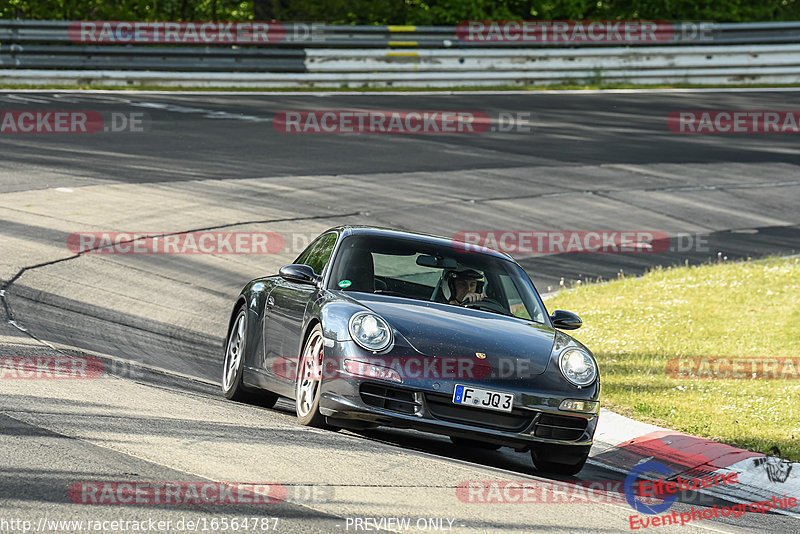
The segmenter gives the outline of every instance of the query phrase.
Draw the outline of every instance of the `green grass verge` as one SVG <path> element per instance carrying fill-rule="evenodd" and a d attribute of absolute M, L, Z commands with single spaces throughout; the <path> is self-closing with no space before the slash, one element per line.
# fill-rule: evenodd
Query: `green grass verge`
<path fill-rule="evenodd" d="M 125 86 L 82 84 L 44 85 L 24 85 L 0 84 L 0 89 L 21 90 L 91 90 L 132 91 L 199 91 L 264 92 L 376 92 L 395 92 L 436 91 L 440 92 L 459 91 L 529 91 L 566 90 L 604 90 L 627 89 L 667 89 L 730 88 L 767 88 L 800 87 L 800 84 L 766 84 L 712 85 L 683 84 L 663 85 L 601 84 L 574 84 L 527 86 L 473 86 L 451 87 L 385 87 L 345 86 L 333 88 L 325 87 L 289 87 L 281 88 L 267 87 L 263 88 L 253 87 L 248 88 L 234 87 L 178 87 L 151 85 L 131 85 Z"/>
<path fill-rule="evenodd" d="M 584 326 L 573 334 L 596 354 L 601 374 L 601 404 L 629 417 L 757 452 L 768 452 L 772 446 L 778 446 L 784 457 L 800 462 L 800 380 L 751 378 L 737 379 L 680 378 L 667 376 L 667 360 L 678 357 L 739 358 L 758 357 L 800 357 L 800 258 L 773 258 L 760 260 L 652 270 L 640 278 L 626 278 L 562 291 L 547 301 L 548 310 L 561 309 L 573 311 L 583 318 Z"/>

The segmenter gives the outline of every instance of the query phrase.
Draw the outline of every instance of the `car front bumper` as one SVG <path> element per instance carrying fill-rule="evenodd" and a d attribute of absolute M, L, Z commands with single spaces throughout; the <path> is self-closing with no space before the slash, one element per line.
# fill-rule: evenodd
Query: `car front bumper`
<path fill-rule="evenodd" d="M 598 418 L 598 413 L 565 412 L 557 408 L 567 398 L 587 398 L 589 392 L 585 390 L 577 397 L 569 392 L 537 391 L 522 383 L 515 385 L 507 382 L 497 386 L 490 382 L 453 379 L 424 378 L 400 383 L 356 376 L 341 371 L 338 376 L 328 377 L 322 382 L 319 409 L 322 414 L 336 422 L 398 427 L 457 437 L 461 437 L 514 448 L 522 452 L 538 445 L 563 446 L 587 451 L 592 444 Z M 483 388 L 514 393 L 514 407 L 511 413 L 454 404 L 452 400 L 456 382 Z M 351 341 L 327 341 L 325 349 L 325 357 L 334 357 L 338 362 L 345 358 L 367 360 L 372 356 Z M 540 379 L 540 383 L 547 384 L 548 380 Z"/>

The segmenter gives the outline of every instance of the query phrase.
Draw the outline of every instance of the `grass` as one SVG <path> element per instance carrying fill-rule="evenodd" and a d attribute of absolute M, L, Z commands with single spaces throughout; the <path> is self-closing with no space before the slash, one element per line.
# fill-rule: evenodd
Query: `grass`
<path fill-rule="evenodd" d="M 583 318 L 584 326 L 573 334 L 595 353 L 600 369 L 602 385 L 601 402 L 605 407 L 636 419 L 754 451 L 767 453 L 775 445 L 785 458 L 800 461 L 800 380 L 751 378 L 739 379 L 673 378 L 666 374 L 667 360 L 677 357 L 741 358 L 754 357 L 800 357 L 800 258 L 772 258 L 762 260 L 653 270 L 639 278 L 619 278 L 604 284 L 591 284 L 563 291 L 547 300 L 548 310 L 561 309 L 573 311 Z"/>
<path fill-rule="evenodd" d="M 140 84 L 122 86 L 112 85 L 77 84 L 20 85 L 10 84 L 0 84 L 0 89 L 9 90 L 90 90 L 131 91 L 199 91 L 262 92 L 369 92 L 393 92 L 438 91 L 442 92 L 459 91 L 534 91 L 557 90 L 613 90 L 626 89 L 721 88 L 717 85 L 680 84 L 660 85 L 610 84 L 599 83 L 603 76 L 598 77 L 596 72 L 589 84 L 563 84 L 528 86 L 507 85 L 503 86 L 474 86 L 452 87 L 379 87 L 357 86 L 327 87 L 284 87 L 280 88 L 270 87 L 178 87 Z M 767 88 L 800 87 L 798 84 L 736 84 L 721 86 L 725 88 Z"/>

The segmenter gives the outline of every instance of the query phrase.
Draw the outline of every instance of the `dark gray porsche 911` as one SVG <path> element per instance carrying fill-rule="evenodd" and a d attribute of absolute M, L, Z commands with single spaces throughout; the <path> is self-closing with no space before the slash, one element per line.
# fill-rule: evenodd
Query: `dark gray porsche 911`
<path fill-rule="evenodd" d="M 446 435 L 457 445 L 495 448 L 508 445 L 523 453 L 530 450 L 536 469 L 573 475 L 583 467 L 591 446 L 599 412 L 599 373 L 592 352 L 562 331 L 578 328 L 582 323 L 576 315 L 559 310 L 548 316 L 538 293 L 524 270 L 505 254 L 443 238 L 386 229 L 348 226 L 334 228 L 322 234 L 291 264 L 280 269 L 280 274 L 252 280 L 241 292 L 230 318 L 224 361 L 222 387 L 226 398 L 272 406 L 280 396 L 294 399 L 299 423 L 310 426 L 360 429 L 383 425 L 414 429 Z"/>

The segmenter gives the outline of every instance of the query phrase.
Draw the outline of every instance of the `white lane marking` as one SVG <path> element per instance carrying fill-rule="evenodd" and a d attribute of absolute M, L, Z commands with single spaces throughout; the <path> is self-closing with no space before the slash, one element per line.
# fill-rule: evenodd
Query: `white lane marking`
<path fill-rule="evenodd" d="M 706 190 L 718 190 L 741 189 L 764 188 L 769 188 L 784 187 L 800 185 L 800 181 L 796 181 L 771 182 L 767 182 L 747 184 L 723 184 L 709 185 L 687 186 L 682 186 L 666 188 L 659 188 L 658 191 L 665 192 L 686 192 Z"/>
<path fill-rule="evenodd" d="M 9 320 L 8 323 L 9 324 L 14 327 L 23 332 L 27 332 L 27 329 L 17 323 L 13 320 Z"/>
<path fill-rule="evenodd" d="M 31 103 L 48 104 L 52 102 L 49 98 L 35 97 L 26 95 L 16 94 L 10 94 L 5 97 L 9 100 L 25 103 L 27 104 Z"/>
<path fill-rule="evenodd" d="M 78 98 L 74 97 L 80 95 L 71 95 L 67 93 L 56 93 L 52 96 L 60 102 L 73 103 L 78 104 L 82 101 Z"/>
<path fill-rule="evenodd" d="M 92 95 L 111 96 L 119 98 L 103 98 L 102 100 L 116 104 L 125 104 L 136 107 L 161 110 L 180 113 L 195 114 L 200 114 L 209 119 L 240 120 L 251 122 L 270 122 L 272 118 L 244 114 L 218 110 L 192 107 L 166 103 L 148 102 L 134 102 L 124 97 L 130 92 L 111 92 L 79 91 L 68 92 L 38 93 L 42 95 L 52 95 L 52 99 L 45 96 L 36 97 L 17 94 L 6 94 L 4 98 L 28 104 L 33 103 L 50 104 L 54 102 L 81 103 L 81 94 Z M 0 94 L 9 92 L 0 89 Z M 142 92 L 146 94 L 160 94 L 152 93 Z"/>
<path fill-rule="evenodd" d="M 149 108 L 181 113 L 194 114 L 202 114 L 205 118 L 216 119 L 223 119 L 242 120 L 252 122 L 268 122 L 272 120 L 271 118 L 262 117 L 207 109 L 190 107 L 178 105 L 152 102 L 130 102 L 130 106 Z"/>

